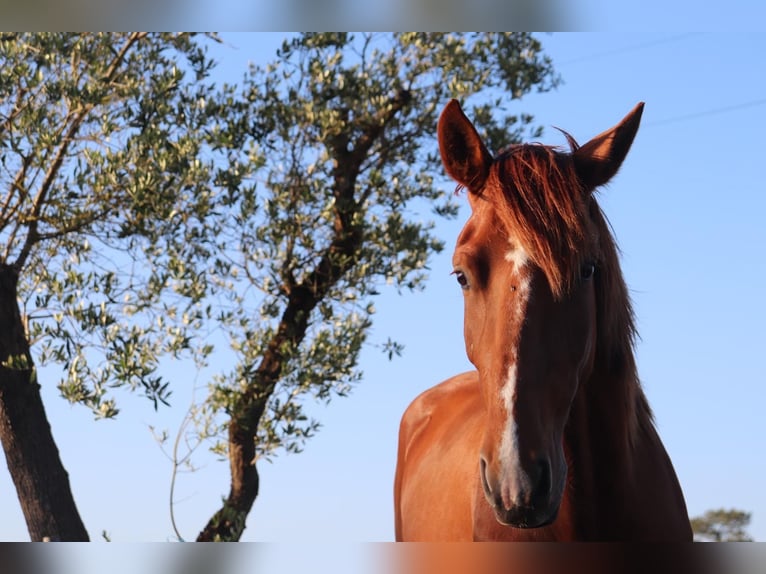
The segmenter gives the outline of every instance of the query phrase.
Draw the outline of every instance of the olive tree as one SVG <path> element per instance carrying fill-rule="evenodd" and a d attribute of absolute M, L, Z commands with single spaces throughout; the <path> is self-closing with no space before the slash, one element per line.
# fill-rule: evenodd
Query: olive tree
<path fill-rule="evenodd" d="M 304 413 L 305 402 L 343 396 L 363 377 L 357 362 L 374 317 L 374 298 L 385 283 L 401 290 L 422 289 L 430 256 L 444 246 L 433 230 L 433 218 L 454 216 L 456 207 L 440 183 L 434 133 L 438 114 L 450 97 L 461 98 L 491 146 L 511 143 L 533 129 L 529 115 L 505 112 L 530 90 L 551 90 L 558 80 L 536 37 L 525 33 L 461 34 L 300 34 L 286 40 L 271 64 L 252 67 L 238 84 L 214 85 L 205 40 L 189 34 L 0 34 L 0 342 L 0 437 L 32 539 L 87 540 L 42 402 L 36 365 L 59 366 L 58 390 L 68 400 L 88 406 L 99 419 L 117 416 L 119 389 L 142 392 L 157 406 L 168 403 L 174 381 L 161 377 L 164 358 L 182 358 L 202 366 L 214 348 L 204 333 L 225 333 L 234 359 L 210 380 L 210 392 L 194 410 L 197 434 L 230 460 L 230 491 L 199 535 L 198 540 L 239 540 L 258 491 L 257 461 L 284 451 L 297 452 L 320 425 Z M 390 340 L 383 349 L 392 356 L 402 348 Z"/>
<path fill-rule="evenodd" d="M 100 418 L 114 417 L 118 410 L 112 390 L 122 387 L 141 391 L 156 404 L 166 402 L 171 389 L 156 373 L 160 356 L 186 354 L 202 360 L 207 349 L 194 348 L 189 330 L 199 309 L 194 305 L 205 292 L 197 270 L 206 260 L 211 167 L 201 154 L 207 121 L 206 96 L 211 88 L 203 81 L 212 66 L 196 38 L 183 34 L 4 34 L 0 35 L 0 326 L 0 438 L 32 540 L 88 540 L 88 534 L 81 520 L 42 403 L 36 365 L 57 364 L 63 373 L 57 387 L 66 399 L 86 405 Z"/>
<path fill-rule="evenodd" d="M 209 435 L 220 438 L 217 448 L 228 455 L 231 472 L 230 491 L 197 540 L 238 540 L 259 490 L 257 461 L 280 450 L 297 451 L 319 426 L 304 413 L 304 402 L 342 396 L 363 377 L 357 361 L 373 320 L 375 295 L 386 282 L 405 290 L 422 288 L 430 255 L 442 249 L 442 241 L 433 234 L 432 218 L 453 215 L 456 208 L 435 177 L 440 172 L 434 138 L 437 116 L 450 97 L 462 98 L 490 142 L 511 143 L 532 127 L 529 115 L 496 113 L 532 90 L 549 90 L 558 80 L 536 37 L 523 33 L 465 34 L 398 33 L 392 34 L 306 33 L 285 41 L 272 63 L 253 67 L 226 106 L 238 102 L 237 113 L 227 113 L 215 130 L 229 144 L 228 162 L 218 176 L 228 201 L 229 224 L 222 226 L 216 268 L 216 286 L 230 304 L 218 316 L 236 354 L 236 363 L 216 377 L 197 420 Z M 386 350 L 393 354 L 401 350 L 397 342 L 388 342 Z"/>

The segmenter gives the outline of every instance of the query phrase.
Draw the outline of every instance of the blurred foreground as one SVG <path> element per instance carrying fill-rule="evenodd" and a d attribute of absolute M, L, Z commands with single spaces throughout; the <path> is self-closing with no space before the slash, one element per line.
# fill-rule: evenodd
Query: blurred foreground
<path fill-rule="evenodd" d="M 535 574 L 630 574 L 634 573 L 671 574 L 747 574 L 761 572 L 766 559 L 766 547 L 756 544 L 698 544 L 678 545 L 656 544 L 638 545 L 610 544 L 347 544 L 122 544 L 0 544 L 0 574 L 100 574 L 106 571 L 115 574 L 140 572 L 144 574 L 289 574 L 293 573 L 330 574 L 507 574 L 512 573 Z"/>
<path fill-rule="evenodd" d="M 454 0 L 402 0 L 382 3 L 360 0 L 286 0 L 282 2 L 226 0 L 219 0 L 214 4 L 202 1 L 182 2 L 178 0 L 135 0 L 129 3 L 116 0 L 30 0 L 20 3 L 9 0 L 0 0 L 0 16 L 6 30 L 96 30 L 152 30 L 224 29 L 228 31 L 327 30 L 363 29 L 369 31 L 413 30 L 423 31 L 514 30 L 568 30 L 581 28 L 572 14 L 580 13 L 571 8 L 571 4 L 558 0 L 519 0 L 512 2 L 497 0 L 476 0 L 469 4 Z"/>

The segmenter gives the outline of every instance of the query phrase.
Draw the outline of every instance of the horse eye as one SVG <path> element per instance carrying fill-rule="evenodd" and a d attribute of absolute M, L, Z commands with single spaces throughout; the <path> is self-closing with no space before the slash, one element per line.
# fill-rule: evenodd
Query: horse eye
<path fill-rule="evenodd" d="M 594 275 L 596 270 L 596 264 L 592 262 L 589 262 L 582 265 L 581 270 L 581 279 L 586 281 L 591 279 Z"/>
<path fill-rule="evenodd" d="M 459 271 L 452 271 L 455 276 L 457 281 L 460 286 L 464 290 L 468 288 L 468 282 L 467 278 L 463 272 Z"/>

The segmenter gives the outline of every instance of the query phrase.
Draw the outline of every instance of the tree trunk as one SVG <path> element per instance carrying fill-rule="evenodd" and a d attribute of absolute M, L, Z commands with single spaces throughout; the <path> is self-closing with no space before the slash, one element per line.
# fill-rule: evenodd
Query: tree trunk
<path fill-rule="evenodd" d="M 257 497 L 259 488 L 259 476 L 254 462 L 255 450 L 254 431 L 242 428 L 233 418 L 229 425 L 229 454 L 231 474 L 231 483 L 229 495 L 224 501 L 222 508 L 217 511 L 197 537 L 197 542 L 230 541 L 239 541 L 246 525 L 246 519 Z"/>
<path fill-rule="evenodd" d="M 334 172 L 335 188 L 333 193 L 336 199 L 333 238 L 316 266 L 299 285 L 287 285 L 288 299 L 276 333 L 269 343 L 247 389 L 242 392 L 229 423 L 229 451 L 231 482 L 229 495 L 198 536 L 197 541 L 239 541 L 244 530 L 247 517 L 258 495 L 259 477 L 255 464 L 257 431 L 268 402 L 280 379 L 285 362 L 285 349 L 297 349 L 305 337 L 311 313 L 326 296 L 339 279 L 354 266 L 363 242 L 363 230 L 354 220 L 361 206 L 354 200 L 354 191 L 359 168 L 374 140 L 381 131 L 376 125 L 362 138 L 363 142 L 348 152 L 348 138 L 344 135 L 337 139 L 334 152 L 340 159 Z"/>
<path fill-rule="evenodd" d="M 0 439 L 32 541 L 88 541 L 89 537 L 81 519 L 71 492 L 68 475 L 62 464 L 44 408 L 17 300 L 18 275 L 14 267 L 0 263 Z"/>

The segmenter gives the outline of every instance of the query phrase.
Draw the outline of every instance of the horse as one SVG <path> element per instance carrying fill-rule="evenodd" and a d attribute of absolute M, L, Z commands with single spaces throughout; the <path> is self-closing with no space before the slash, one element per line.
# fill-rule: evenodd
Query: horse
<path fill-rule="evenodd" d="M 567 132 L 568 150 L 536 143 L 511 145 L 493 157 L 456 100 L 450 101 L 440 115 L 437 131 L 440 154 L 446 173 L 467 191 L 471 214 L 458 237 L 453 257 L 454 275 L 464 295 L 464 337 L 467 356 L 476 370 L 455 376 L 418 395 L 401 418 L 394 486 L 396 541 L 691 541 L 693 536 L 682 490 L 670 459 L 656 430 L 652 412 L 638 378 L 634 349 L 636 335 L 635 320 L 611 228 L 593 193 L 616 175 L 637 133 L 644 104 L 640 103 L 616 125 L 581 146 Z"/>

